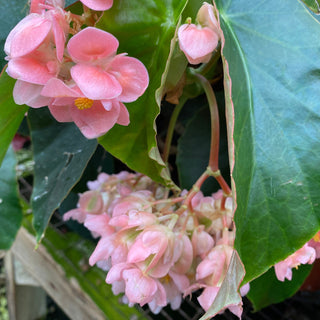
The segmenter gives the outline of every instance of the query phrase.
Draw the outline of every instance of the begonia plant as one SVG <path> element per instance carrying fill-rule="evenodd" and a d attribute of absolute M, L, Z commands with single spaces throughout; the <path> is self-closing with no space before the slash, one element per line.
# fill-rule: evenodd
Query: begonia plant
<path fill-rule="evenodd" d="M 242 296 L 247 295 L 256 309 L 284 300 L 298 290 L 310 272 L 312 263 L 319 257 L 320 214 L 319 209 L 320 181 L 319 159 L 320 149 L 320 111 L 318 95 L 320 84 L 320 40 L 319 8 L 312 1 L 288 0 L 219 0 L 206 2 L 195 0 L 98 0 L 67 1 L 61 0 L 31 0 L 27 15 L 12 22 L 11 29 L 1 33 L 4 53 L 3 69 L 0 79 L 0 189 L 0 249 L 9 249 L 23 223 L 23 214 L 16 176 L 16 157 L 10 143 L 18 138 L 31 148 L 34 165 L 30 206 L 33 217 L 32 223 L 37 241 L 42 242 L 53 213 L 58 211 L 71 230 L 70 220 L 77 221 L 95 246 L 86 262 L 89 268 L 95 266 L 104 271 L 106 286 L 110 285 L 114 295 L 120 295 L 122 304 L 146 306 L 156 314 L 169 304 L 173 310 L 179 309 L 183 300 L 195 294 L 204 314 L 201 319 L 209 319 L 227 308 L 240 319 L 242 312 Z M 19 6 L 17 0 L 1 10 L 3 15 L 13 6 Z"/>

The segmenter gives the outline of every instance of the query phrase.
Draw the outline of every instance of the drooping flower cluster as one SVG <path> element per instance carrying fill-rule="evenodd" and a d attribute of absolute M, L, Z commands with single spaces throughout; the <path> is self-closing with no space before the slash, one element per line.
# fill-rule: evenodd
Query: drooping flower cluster
<path fill-rule="evenodd" d="M 81 28 L 81 24 L 86 23 L 87 16 L 77 16 L 64 10 L 64 0 L 32 0 L 29 14 L 8 35 L 5 45 L 8 63 L 7 72 L 11 77 L 17 79 L 13 94 L 16 104 L 24 104 L 36 108 L 48 106 L 53 116 L 60 122 L 74 122 L 87 138 L 95 138 L 104 134 L 116 124 L 129 125 L 129 114 L 123 102 L 133 102 L 143 94 L 148 85 L 148 72 L 142 63 L 136 59 L 122 54 L 116 54 L 119 44 L 117 39 L 109 33 L 93 27 Z M 88 1 L 82 1 L 88 6 L 96 10 L 103 10 L 112 6 L 112 1 Z M 69 35 L 74 36 L 67 42 Z"/>
<path fill-rule="evenodd" d="M 123 294 L 123 301 L 132 304 L 148 305 L 153 312 L 157 313 L 169 303 L 173 309 L 179 309 L 183 296 L 190 295 L 193 291 L 203 288 L 204 290 L 198 300 L 204 309 L 208 310 L 215 298 L 225 277 L 233 251 L 234 234 L 232 230 L 232 198 L 225 199 L 221 190 L 210 197 L 206 197 L 199 191 L 190 200 L 186 191 L 176 197 L 168 197 L 168 191 L 141 174 L 122 172 L 117 175 L 109 175 L 101 173 L 96 181 L 88 182 L 89 191 L 80 195 L 78 207 L 66 213 L 64 219 L 76 219 L 90 230 L 94 237 L 101 237 L 89 260 L 90 266 L 95 264 L 108 272 L 106 282 L 111 284 L 114 294 Z M 230 306 L 231 311 L 240 316 L 242 310 L 241 305 Z"/>
<path fill-rule="evenodd" d="M 218 22 L 214 12 L 214 6 L 205 2 L 202 6 L 198 12 L 196 19 L 198 23 L 197 25 L 193 24 L 190 22 L 186 24 L 181 25 L 178 31 L 178 36 L 180 49 L 183 51 L 189 63 L 192 64 L 207 63 L 211 59 L 213 51 L 215 50 L 219 42 L 220 37 L 219 32 Z"/>
<path fill-rule="evenodd" d="M 315 236 L 302 247 L 295 252 L 284 260 L 277 263 L 274 267 L 277 278 L 281 281 L 285 281 L 285 279 L 292 280 L 292 268 L 298 268 L 299 265 L 304 264 L 312 264 L 316 259 L 320 258 L 320 231 Z"/>

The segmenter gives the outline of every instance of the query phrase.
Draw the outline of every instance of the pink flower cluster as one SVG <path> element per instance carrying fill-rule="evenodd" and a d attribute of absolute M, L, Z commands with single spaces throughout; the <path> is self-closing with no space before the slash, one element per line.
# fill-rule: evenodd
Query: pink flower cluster
<path fill-rule="evenodd" d="M 288 281 L 292 279 L 292 268 L 297 268 L 301 264 L 312 264 L 316 258 L 320 258 L 320 230 L 316 235 L 301 248 L 288 257 L 284 260 L 279 262 L 274 266 L 276 275 L 279 281 L 284 281 L 287 277 Z"/>
<path fill-rule="evenodd" d="M 202 6 L 198 12 L 197 17 L 198 24 L 197 25 L 190 23 L 184 24 L 179 28 L 178 33 L 179 44 L 181 51 L 183 51 L 189 62 L 191 64 L 207 63 L 211 59 L 213 51 L 215 50 L 218 44 L 220 38 L 219 33 L 219 24 L 214 12 L 214 7 L 211 5 L 205 2 Z"/>
<path fill-rule="evenodd" d="M 17 79 L 13 93 L 14 99 L 17 104 L 26 104 L 31 107 L 36 108 L 48 106 L 53 116 L 60 122 L 74 122 L 87 138 L 96 138 L 106 133 L 116 124 L 129 125 L 129 113 L 123 102 L 133 102 L 143 94 L 147 87 L 149 80 L 147 70 L 141 62 L 124 54 L 116 54 L 119 44 L 117 39 L 109 33 L 93 27 L 81 28 L 81 23 L 85 23 L 85 17 L 75 15 L 63 10 L 64 0 L 32 0 L 30 14 L 21 21 L 8 35 L 5 45 L 8 63 L 7 72 L 11 77 Z M 86 5 L 96 10 L 103 10 L 112 6 L 112 1 L 104 1 L 82 0 Z M 73 34 L 69 41 L 66 40 Z"/>
<path fill-rule="evenodd" d="M 206 310 L 212 305 L 226 274 L 233 251 L 234 232 L 230 231 L 233 227 L 232 218 L 232 198 L 223 199 L 222 191 L 205 198 L 201 192 L 195 194 L 187 206 L 188 193 L 184 192 L 180 197 L 168 197 L 168 191 L 141 174 L 122 172 L 116 175 L 109 175 L 101 173 L 96 181 L 88 182 L 89 191 L 80 195 L 78 207 L 64 214 L 64 219 L 76 219 L 92 232 L 94 237 L 101 237 L 89 260 L 90 266 L 95 264 L 108 272 L 106 282 L 111 284 L 114 294 L 123 294 L 123 301 L 132 305 L 136 303 L 143 305 L 148 304 L 153 313 L 157 313 L 169 303 L 174 310 L 179 308 L 183 297 L 190 294 L 194 291 L 203 288 L 203 292 L 198 299 L 202 307 Z M 242 310 L 241 305 L 230 306 L 230 310 L 240 317 Z"/>

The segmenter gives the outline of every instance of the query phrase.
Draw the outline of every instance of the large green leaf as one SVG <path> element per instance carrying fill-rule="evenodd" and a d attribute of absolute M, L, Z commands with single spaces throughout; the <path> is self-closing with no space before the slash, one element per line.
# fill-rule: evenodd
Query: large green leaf
<path fill-rule="evenodd" d="M 304 3 L 314 12 L 318 14 L 320 13 L 320 4 L 318 0 L 300 0 Z"/>
<path fill-rule="evenodd" d="M 6 153 L 6 151 L 16 132 L 28 108 L 25 106 L 17 106 L 14 101 L 12 95 L 15 80 L 9 77 L 3 69 L 0 79 L 0 143 L 0 163 L 1 163 Z"/>
<path fill-rule="evenodd" d="M 30 126 L 35 163 L 34 174 L 34 186 L 32 196 L 32 205 L 34 217 L 33 225 L 37 233 L 37 240 L 39 241 L 45 230 L 52 214 L 60 205 L 71 189 L 79 180 L 89 160 L 96 148 L 97 144 L 96 140 L 89 140 L 84 137 L 73 123 L 58 123 L 50 114 L 48 108 L 36 109 L 38 110 L 31 109 L 28 115 Z"/>
<path fill-rule="evenodd" d="M 9 249 L 14 241 L 16 234 L 21 225 L 22 219 L 22 210 L 19 203 L 18 193 L 18 189 L 15 170 L 16 162 L 15 156 L 12 148 L 10 147 L 8 150 L 3 162 L 0 168 L 0 188 L 1 192 L 0 199 L 0 249 Z"/>
<path fill-rule="evenodd" d="M 265 274 L 254 280 L 250 284 L 250 290 L 247 296 L 252 303 L 255 310 L 261 309 L 271 304 L 278 303 L 283 301 L 297 292 L 312 269 L 312 265 L 302 265 L 297 269 L 293 269 L 292 281 L 286 280 L 283 282 L 279 281 L 276 277 L 274 268 L 269 269 Z"/>
<path fill-rule="evenodd" d="M 237 206 L 235 217 L 237 231 L 235 244 L 247 271 L 245 281 L 249 281 L 266 271 L 269 267 L 295 251 L 311 238 L 319 230 L 320 208 L 319 204 L 320 184 L 319 160 L 320 156 L 320 109 L 319 105 L 320 69 L 320 25 L 300 2 L 293 0 L 275 1 L 253 0 L 217 1 L 225 40 L 223 54 L 225 75 L 227 110 L 228 118 L 231 168 L 235 184 L 235 193 Z M 233 141 L 231 136 L 234 128 Z"/>
<path fill-rule="evenodd" d="M 187 0 L 132 0 L 130 1 L 116 1 L 111 9 L 105 12 L 97 26 L 115 35 L 120 42 L 119 52 L 126 52 L 130 55 L 139 59 L 143 62 L 148 70 L 150 82 L 146 93 L 135 102 L 127 105 L 130 115 L 130 123 L 129 127 L 116 126 L 103 137 L 98 140 L 109 152 L 125 163 L 132 169 L 143 173 L 149 176 L 154 180 L 168 185 L 172 184 L 168 171 L 160 156 L 155 139 L 156 132 L 155 125 L 155 119 L 160 112 L 155 97 L 155 93 L 161 82 L 162 73 L 164 72 L 170 47 L 170 42 L 173 37 L 181 13 Z"/>

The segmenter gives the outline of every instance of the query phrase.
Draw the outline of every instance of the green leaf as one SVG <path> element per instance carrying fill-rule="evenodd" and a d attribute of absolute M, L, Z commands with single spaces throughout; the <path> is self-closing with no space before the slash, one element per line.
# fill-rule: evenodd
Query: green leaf
<path fill-rule="evenodd" d="M 34 174 L 34 186 L 32 196 L 32 205 L 34 217 L 33 225 L 37 233 L 37 242 L 42 237 L 52 214 L 60 205 L 74 185 L 78 182 L 89 160 L 96 148 L 97 144 L 96 140 L 89 140 L 84 137 L 73 123 L 58 123 L 50 114 L 48 108 L 42 108 L 37 110 L 31 109 L 28 115 L 30 126 L 35 163 Z"/>
<path fill-rule="evenodd" d="M 279 303 L 292 296 L 297 292 L 309 274 L 312 268 L 312 265 L 302 265 L 297 269 L 292 269 L 293 274 L 291 281 L 287 280 L 283 282 L 279 281 L 276 277 L 274 268 L 269 269 L 266 273 L 262 275 L 258 278 L 250 282 L 250 289 L 247 295 L 253 305 L 255 311 L 259 310 L 271 304 Z"/>
<path fill-rule="evenodd" d="M 18 187 L 16 177 L 16 170 L 15 172 L 16 161 L 14 153 L 11 147 L 8 150 L 3 162 L 0 168 L 0 188 L 1 192 L 0 199 L 0 249 L 9 249 L 12 244 L 21 225 L 22 219 L 22 209 L 19 202 L 18 191 Z"/>
<path fill-rule="evenodd" d="M 148 70 L 150 81 L 149 86 L 144 95 L 135 102 L 127 105 L 130 115 L 130 123 L 129 127 L 116 126 L 98 141 L 106 148 L 106 150 L 125 163 L 132 169 L 150 176 L 153 180 L 173 187 L 168 170 L 161 158 L 156 142 L 155 119 L 160 112 L 154 94 L 161 84 L 161 78 L 164 71 L 169 53 L 171 40 L 173 36 L 182 11 L 187 1 L 175 0 L 132 0 L 130 1 L 116 1 L 111 9 L 105 12 L 97 26 L 115 35 L 120 40 L 120 46 L 118 52 L 125 52 L 143 62 Z"/>
<path fill-rule="evenodd" d="M 301 247 L 319 230 L 320 212 L 319 208 L 320 180 L 319 160 L 320 154 L 319 133 L 320 123 L 319 93 L 320 81 L 319 72 L 320 68 L 319 49 L 320 26 L 301 3 L 295 0 L 275 1 L 252 0 L 226 1 L 218 0 L 218 5 L 225 41 L 223 50 L 229 135 L 231 169 L 235 184 L 235 193 L 237 205 L 235 220 L 237 230 L 235 244 L 246 270 L 245 282 L 250 281 L 266 271 L 273 265 Z"/>
<path fill-rule="evenodd" d="M 0 99 L 0 165 L 6 153 L 6 151 L 15 134 L 18 129 L 21 122 L 25 114 L 28 109 L 26 106 L 17 106 L 14 101 L 12 95 L 15 80 L 9 77 L 3 69 L 0 79 L 0 93 L 1 91 Z"/>
<path fill-rule="evenodd" d="M 317 0 L 300 0 L 304 3 L 314 12 L 317 14 L 319 14 L 320 12 L 320 2 Z"/>

